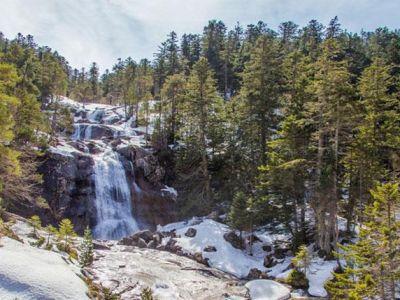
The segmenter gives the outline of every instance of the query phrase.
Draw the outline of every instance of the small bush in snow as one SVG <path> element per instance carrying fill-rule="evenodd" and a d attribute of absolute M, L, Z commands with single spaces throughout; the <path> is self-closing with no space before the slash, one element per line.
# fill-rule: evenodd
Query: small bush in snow
<path fill-rule="evenodd" d="M 39 216 L 35 215 L 29 219 L 29 220 L 31 227 L 32 225 L 33 231 L 30 236 L 36 238 L 37 238 L 37 230 L 41 228 L 41 221 Z"/>
<path fill-rule="evenodd" d="M 153 294 L 151 288 L 150 288 L 147 287 L 143 289 L 140 296 L 141 296 L 141 300 L 155 300 L 155 297 L 154 299 Z"/>
<path fill-rule="evenodd" d="M 93 242 L 92 237 L 91 230 L 87 227 L 84 232 L 84 238 L 80 247 L 79 264 L 80 262 L 81 267 L 85 267 L 91 265 L 93 261 Z"/>

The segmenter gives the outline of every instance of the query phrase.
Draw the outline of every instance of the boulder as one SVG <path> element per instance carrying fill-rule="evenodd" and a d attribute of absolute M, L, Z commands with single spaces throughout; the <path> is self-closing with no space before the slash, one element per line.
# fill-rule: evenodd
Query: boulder
<path fill-rule="evenodd" d="M 270 245 L 263 245 L 262 248 L 265 252 L 271 252 L 272 250 L 272 246 Z"/>
<path fill-rule="evenodd" d="M 173 253 L 178 253 L 176 252 L 181 251 L 182 248 L 180 246 L 176 245 L 177 241 L 175 239 L 171 238 L 166 244 L 165 246 L 165 250 Z"/>
<path fill-rule="evenodd" d="M 193 237 L 195 236 L 197 232 L 196 229 L 195 229 L 191 227 L 189 228 L 188 229 L 185 234 L 185 236 L 189 237 Z"/>
<path fill-rule="evenodd" d="M 284 285 L 274 281 L 270 280 L 262 279 L 253 280 L 246 283 L 245 285 L 249 290 L 250 298 L 253 300 L 283 300 L 290 299 L 291 295 L 290 294 L 290 290 Z"/>
<path fill-rule="evenodd" d="M 163 236 L 162 233 L 158 232 L 157 232 L 153 234 L 153 242 L 154 240 L 156 244 L 160 244 L 162 241 Z"/>
<path fill-rule="evenodd" d="M 285 258 L 287 253 L 290 250 L 288 249 L 280 248 L 276 248 L 274 251 L 274 255 L 277 259 L 281 259 Z"/>
<path fill-rule="evenodd" d="M 201 252 L 198 252 L 194 253 L 192 257 L 193 257 L 193 259 L 199 263 L 203 264 L 207 266 L 209 266 L 208 259 L 209 258 L 203 258 L 202 254 Z"/>
<path fill-rule="evenodd" d="M 157 245 L 157 243 L 153 240 L 151 240 L 147 245 L 148 248 L 155 249 Z"/>
<path fill-rule="evenodd" d="M 254 279 L 260 279 L 262 276 L 262 271 L 260 271 L 260 270 L 256 268 L 251 268 L 247 276 L 247 279 L 251 280 Z"/>
<path fill-rule="evenodd" d="M 216 247 L 212 246 L 206 246 L 203 251 L 206 252 L 216 252 L 217 251 Z"/>
<path fill-rule="evenodd" d="M 141 238 L 138 238 L 137 246 L 140 248 L 147 248 L 147 244 L 145 240 Z"/>
<path fill-rule="evenodd" d="M 223 236 L 225 240 L 231 244 L 234 248 L 243 250 L 244 248 L 243 242 L 241 238 L 233 231 L 231 231 L 229 232 L 224 234 Z"/>
<path fill-rule="evenodd" d="M 96 250 L 111 250 L 111 248 L 105 244 L 97 241 L 93 241 L 93 248 Z"/>
<path fill-rule="evenodd" d="M 134 239 L 142 239 L 147 243 L 153 240 L 153 233 L 149 230 L 142 230 L 135 233 L 131 236 Z"/>
<path fill-rule="evenodd" d="M 131 237 L 126 237 L 122 239 L 118 242 L 118 245 L 133 246 L 137 246 L 137 240 L 135 240 Z"/>
<path fill-rule="evenodd" d="M 266 255 L 268 256 L 265 256 L 263 264 L 266 268 L 270 268 L 276 265 L 277 263 L 277 261 L 270 255 Z"/>

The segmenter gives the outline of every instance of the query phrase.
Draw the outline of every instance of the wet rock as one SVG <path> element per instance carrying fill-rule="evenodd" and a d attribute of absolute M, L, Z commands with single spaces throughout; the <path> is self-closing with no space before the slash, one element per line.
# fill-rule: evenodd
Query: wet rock
<path fill-rule="evenodd" d="M 234 248 L 243 250 L 244 248 L 243 242 L 241 238 L 233 231 L 231 231 L 229 232 L 224 234 L 223 236 L 225 240 L 231 244 Z"/>
<path fill-rule="evenodd" d="M 153 242 L 154 240 L 156 244 L 160 244 L 162 240 L 163 236 L 162 233 L 158 232 L 157 232 L 153 234 Z"/>
<path fill-rule="evenodd" d="M 197 252 L 193 254 L 192 258 L 197 262 L 203 264 L 207 266 L 209 266 L 208 258 L 203 258 L 202 254 L 201 252 Z"/>
<path fill-rule="evenodd" d="M 141 238 L 142 239 L 147 243 L 153 239 L 153 233 L 149 230 L 143 230 L 135 233 L 131 236 L 133 239 L 137 239 Z"/>
<path fill-rule="evenodd" d="M 252 234 L 251 236 L 246 237 L 247 242 L 251 243 L 250 242 L 250 241 L 254 243 L 257 242 L 261 242 L 261 241 L 256 235 Z"/>
<path fill-rule="evenodd" d="M 180 246 L 176 245 L 177 241 L 176 240 L 171 238 L 166 244 L 165 246 L 165 250 L 170 251 L 168 252 L 176 253 L 182 249 Z"/>
<path fill-rule="evenodd" d="M 196 229 L 195 229 L 191 227 L 189 228 L 188 229 L 185 234 L 185 236 L 190 237 L 195 237 L 196 233 L 197 233 Z"/>
<path fill-rule="evenodd" d="M 266 268 L 270 268 L 276 265 L 277 263 L 277 262 L 271 255 L 267 255 L 266 257 L 265 255 L 264 261 L 263 263 Z"/>
<path fill-rule="evenodd" d="M 93 158 L 88 154 L 83 153 L 78 151 L 72 152 L 68 155 L 60 152 L 54 152 L 50 151 L 45 154 L 43 162 L 38 169 L 43 178 L 42 188 L 43 192 L 42 195 L 51 209 L 53 219 L 52 223 L 57 223 L 60 219 L 69 218 L 73 223 L 76 231 L 81 235 L 87 226 L 93 224 L 95 213 L 95 208 L 92 200 L 94 197 L 94 190 L 92 186 L 92 178 L 94 162 Z M 42 219 L 46 220 L 45 217 L 39 214 Z"/>
<path fill-rule="evenodd" d="M 272 246 L 268 245 L 263 245 L 262 248 L 265 252 L 271 252 L 272 250 Z"/>
<path fill-rule="evenodd" d="M 263 272 L 256 268 L 251 268 L 253 269 L 250 269 L 248 276 L 247 274 L 247 279 L 251 280 L 255 279 L 259 279 L 263 277 Z"/>
<path fill-rule="evenodd" d="M 278 259 L 284 259 L 286 255 L 287 251 L 287 249 L 283 249 L 279 248 L 277 249 L 275 249 L 274 256 Z"/>
<path fill-rule="evenodd" d="M 217 251 L 216 247 L 212 246 L 206 246 L 203 251 L 206 252 L 216 252 Z"/>
<path fill-rule="evenodd" d="M 97 241 L 93 241 L 93 248 L 96 250 L 111 250 L 111 248 L 105 244 Z"/>
<path fill-rule="evenodd" d="M 137 246 L 140 248 L 147 248 L 147 244 L 145 240 L 141 238 L 138 238 Z"/>
<path fill-rule="evenodd" d="M 157 243 L 153 240 L 151 240 L 147 245 L 148 248 L 155 249 L 157 245 Z"/>
<path fill-rule="evenodd" d="M 131 237 L 126 237 L 122 239 L 118 242 L 118 245 L 133 246 L 137 246 L 137 240 L 135 240 Z"/>

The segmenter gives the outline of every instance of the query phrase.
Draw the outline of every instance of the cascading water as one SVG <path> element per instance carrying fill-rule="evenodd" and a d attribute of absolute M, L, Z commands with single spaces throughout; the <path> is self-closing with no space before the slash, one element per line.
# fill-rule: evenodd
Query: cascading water
<path fill-rule="evenodd" d="M 95 191 L 96 198 L 95 201 L 97 217 L 97 224 L 94 229 L 93 233 L 96 238 L 105 239 L 118 239 L 127 236 L 138 229 L 138 225 L 132 216 L 131 196 L 124 168 L 117 153 L 110 149 L 95 157 L 94 173 Z"/>
<path fill-rule="evenodd" d="M 93 180 L 95 187 L 95 192 L 96 224 L 93 230 L 94 237 L 98 239 L 120 239 L 140 229 L 132 215 L 131 194 L 130 189 L 123 165 L 121 162 L 119 154 L 110 147 L 99 141 L 95 143 L 102 149 L 100 153 L 93 155 L 94 163 L 94 169 Z M 97 108 L 88 112 L 87 119 L 92 123 L 74 123 L 75 131 L 70 139 L 84 141 L 93 140 L 92 131 L 93 127 L 101 123 L 106 110 Z M 114 137 L 120 135 L 118 131 L 114 130 Z M 136 182 L 133 187 L 136 189 Z"/>

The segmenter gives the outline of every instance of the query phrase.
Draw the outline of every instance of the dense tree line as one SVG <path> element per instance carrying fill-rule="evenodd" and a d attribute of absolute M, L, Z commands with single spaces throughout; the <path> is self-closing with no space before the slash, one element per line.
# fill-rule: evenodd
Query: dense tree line
<path fill-rule="evenodd" d="M 150 141 L 153 148 L 172 157 L 171 179 L 181 192 L 179 202 L 182 216 L 207 213 L 233 203 L 229 217 L 233 225 L 240 230 L 252 230 L 252 226 L 274 220 L 282 222 L 293 237 L 293 248 L 314 240 L 321 254 L 331 258 L 338 244 L 338 214 L 347 219 L 347 234 L 352 235 L 357 224 L 370 220 L 363 212 L 373 204 L 378 192 L 370 193 L 377 183 L 398 181 L 400 166 L 400 31 L 381 27 L 372 32 L 351 33 L 342 29 L 336 16 L 326 27 L 312 19 L 303 29 L 292 22 L 283 22 L 275 32 L 262 22 L 244 27 L 237 25 L 231 31 L 220 21 L 212 20 L 204 28 L 203 34 L 185 34 L 180 38 L 172 31 L 151 60 L 119 59 L 112 69 L 99 74 L 99 66 L 94 62 L 88 71 L 71 68 L 62 56 L 45 47 L 38 47 L 30 36 L 19 36 L 14 40 L 0 39 L 1 59 L 0 91 L 2 96 L 1 109 L 1 173 L 8 174 L 22 172 L 17 161 L 24 161 L 20 145 L 37 144 L 38 132 L 47 132 L 39 107 L 56 95 L 65 94 L 84 103 L 92 101 L 124 105 L 127 117 L 136 116 L 137 125 L 149 127 L 151 113 L 157 116 Z M 67 130 L 60 112 L 54 107 L 55 123 L 51 125 Z M 2 180 L 3 195 L 7 189 L 6 182 Z"/>

